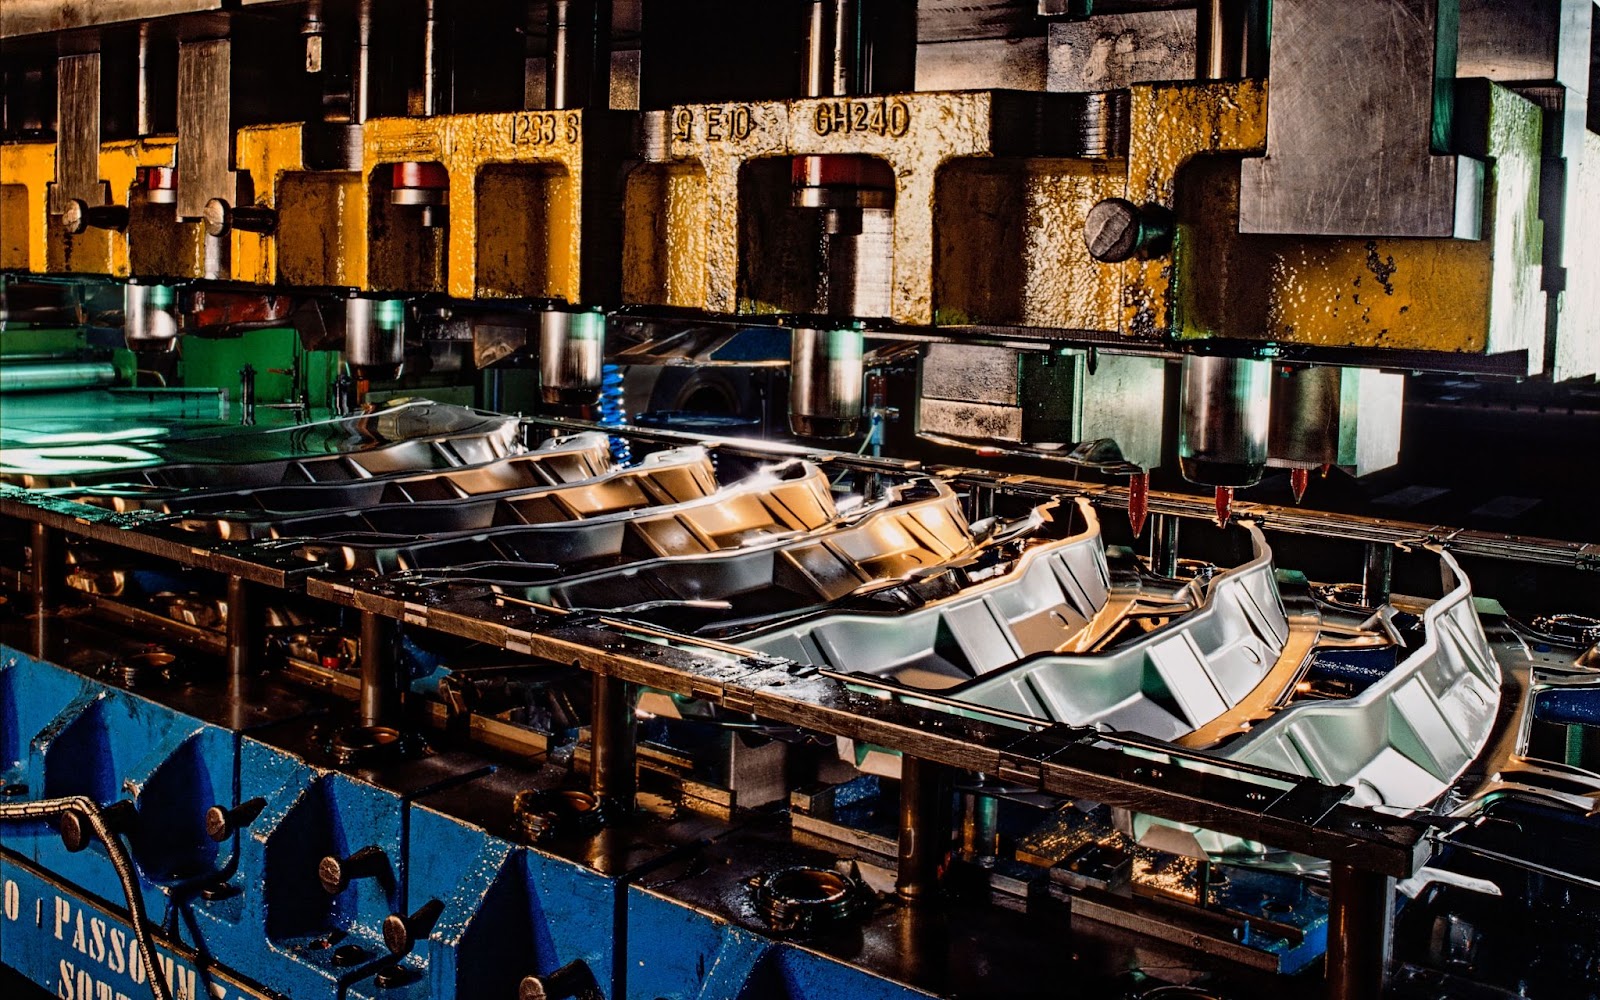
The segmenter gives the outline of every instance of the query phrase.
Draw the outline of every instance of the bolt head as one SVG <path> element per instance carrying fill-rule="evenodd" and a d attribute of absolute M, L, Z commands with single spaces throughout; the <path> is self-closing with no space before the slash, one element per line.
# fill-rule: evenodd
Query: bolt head
<path fill-rule="evenodd" d="M 233 831 L 227 811 L 221 805 L 214 805 L 207 810 L 204 819 L 206 833 L 214 841 L 221 842 L 229 837 Z"/>
<path fill-rule="evenodd" d="M 523 978 L 519 985 L 518 1000 L 550 1000 L 550 995 L 543 980 L 539 977 L 530 975 Z"/>
<path fill-rule="evenodd" d="M 64 209 L 62 215 L 62 227 L 66 233 L 74 235 L 83 233 L 87 227 L 87 204 L 80 199 L 70 199 Z"/>
<path fill-rule="evenodd" d="M 336 895 L 344 891 L 349 885 L 349 880 L 345 872 L 341 859 L 331 856 L 322 858 L 319 863 L 317 873 L 318 879 L 324 890 L 330 895 Z"/>
<path fill-rule="evenodd" d="M 1097 203 L 1087 215 L 1084 228 L 1085 242 L 1091 256 L 1102 263 L 1117 263 L 1131 259 L 1138 252 L 1141 235 L 1141 211 L 1137 205 L 1123 198 L 1108 198 Z"/>
<path fill-rule="evenodd" d="M 228 231 L 229 226 L 230 206 L 221 199 L 212 198 L 208 201 L 204 207 L 202 215 L 207 236 L 220 237 Z"/>
<path fill-rule="evenodd" d="M 399 914 L 389 914 L 382 923 L 382 933 L 386 948 L 393 955 L 399 956 L 407 954 L 412 950 L 414 943 L 412 932 L 407 919 Z"/>

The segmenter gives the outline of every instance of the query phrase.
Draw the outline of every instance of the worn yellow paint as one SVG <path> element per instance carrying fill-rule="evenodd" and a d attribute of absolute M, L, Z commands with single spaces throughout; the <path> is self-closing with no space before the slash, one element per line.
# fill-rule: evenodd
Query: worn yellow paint
<path fill-rule="evenodd" d="M 47 270 L 48 189 L 55 175 L 55 146 L 47 143 L 17 143 L 0 145 L 0 268 L 21 269 L 41 274 Z"/>
<path fill-rule="evenodd" d="M 1546 316 L 1541 280 L 1542 226 L 1537 214 L 1542 115 L 1537 107 L 1509 90 L 1493 87 L 1490 94 L 1482 240 L 1239 235 L 1237 170 L 1196 171 L 1195 180 L 1205 179 L 1209 192 L 1189 200 L 1202 211 L 1182 212 L 1174 265 L 1179 278 L 1175 332 L 1180 338 L 1217 336 L 1333 347 L 1383 348 L 1488 354 L 1527 351 L 1530 374 L 1543 368 Z"/>
<path fill-rule="evenodd" d="M 306 168 L 303 157 L 303 127 L 299 123 L 246 127 L 236 136 L 236 163 L 239 170 L 248 173 L 254 188 L 256 204 L 278 211 L 277 231 L 265 235 L 234 230 L 231 235 L 231 271 L 235 280 L 259 284 L 283 284 L 324 287 L 366 287 L 367 264 L 366 191 L 359 171 L 313 171 Z"/>
<path fill-rule="evenodd" d="M 70 234 L 56 224 L 47 228 L 48 268 L 53 273 L 93 274 L 127 278 L 131 272 L 131 241 L 135 236 L 131 219 L 128 232 L 90 228 L 79 234 Z M 142 167 L 170 167 L 175 164 L 176 139 L 169 137 L 108 142 L 102 145 L 99 160 L 99 177 L 106 186 L 111 204 L 128 206 L 138 169 Z M 164 270 L 156 273 L 167 274 L 174 272 Z"/>
<path fill-rule="evenodd" d="M 1247 81 L 1218 83 L 1169 83 L 1132 87 L 1130 106 L 1127 197 L 1138 205 L 1174 208 L 1180 173 L 1196 158 L 1218 153 L 1261 154 L 1266 148 L 1266 91 L 1264 83 Z M 1174 328 L 1174 273 L 1169 256 L 1110 265 L 1123 271 L 1123 333 L 1141 337 L 1160 336 Z"/>
<path fill-rule="evenodd" d="M 369 271 L 371 287 L 437 284 L 431 239 L 404 228 L 409 208 L 387 204 L 387 179 L 375 175 L 385 166 L 406 161 L 439 163 L 449 176 L 449 216 L 441 290 L 455 297 L 542 297 L 578 303 L 581 265 L 585 111 L 565 111 L 377 119 L 363 126 L 363 168 L 368 194 L 369 258 L 384 264 Z"/>
<path fill-rule="evenodd" d="M 997 324 L 1115 332 L 1120 316 L 1120 284 L 1115 269 L 1101 267 L 1090 257 L 1083 235 L 1084 220 L 1092 207 L 1104 198 L 1121 196 L 1125 188 L 1125 163 L 1120 160 L 973 158 L 950 162 L 940 173 L 936 193 L 935 319 L 940 325 Z"/>
<path fill-rule="evenodd" d="M 626 181 L 624 254 L 625 298 L 633 303 L 685 307 L 723 313 L 783 311 L 773 295 L 785 291 L 772 273 L 804 260 L 804 249 L 774 242 L 759 217 L 788 204 L 786 158 L 813 155 L 864 155 L 884 161 L 894 178 L 890 319 L 923 326 L 935 323 L 936 283 L 955 298 L 937 307 L 945 318 L 991 321 L 985 313 L 1076 318 L 1083 307 L 1050 299 L 1102 284 L 1113 295 L 1115 278 L 1085 269 L 1080 284 L 1044 280 L 1044 251 L 1068 250 L 1060 236 L 1075 228 L 1069 216 L 1087 210 L 1083 189 L 1121 191 L 1120 173 L 1044 168 L 1013 174 L 1008 195 L 1048 234 L 1022 235 L 1020 250 L 1038 253 L 1039 270 L 1024 281 L 1027 293 L 970 285 L 961 275 L 971 270 L 955 262 L 937 282 L 938 241 L 935 232 L 942 170 L 964 160 L 1004 155 L 995 138 L 1018 110 L 1008 105 L 1050 96 L 978 91 L 914 93 L 850 100 L 818 99 L 683 106 L 667 110 L 664 160 L 637 168 Z M 1022 262 L 989 259 L 990 266 L 1024 266 Z M 958 172 L 951 182 L 986 183 Z M 778 185 L 776 195 L 757 186 Z"/>
<path fill-rule="evenodd" d="M 1339 347 L 1485 353 L 1527 351 L 1530 372 L 1542 366 L 1545 317 L 1540 278 L 1542 227 L 1537 215 L 1541 117 L 1535 105 L 1499 86 L 1490 89 L 1482 240 L 1239 234 L 1239 160 L 1264 153 L 1267 121 L 1264 83 L 1142 85 L 1132 89 L 1128 196 L 1139 203 L 1165 206 L 1176 214 L 1176 241 L 1171 256 L 1124 264 L 1122 333 L 1141 337 L 1224 338 Z"/>

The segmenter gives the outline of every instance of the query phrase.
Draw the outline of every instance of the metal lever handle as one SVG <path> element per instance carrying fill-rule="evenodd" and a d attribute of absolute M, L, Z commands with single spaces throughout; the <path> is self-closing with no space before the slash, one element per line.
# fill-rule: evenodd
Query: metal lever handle
<path fill-rule="evenodd" d="M 256 819 L 266 806 L 266 800 L 259 797 L 247 800 L 231 810 L 219 804 L 207 810 L 204 821 L 207 835 L 214 841 L 221 842 L 248 825 Z"/>
<path fill-rule="evenodd" d="M 74 853 L 84 850 L 95 837 L 87 816 L 76 810 L 69 810 L 61 814 L 58 824 L 58 832 L 67 851 Z M 138 818 L 136 808 L 131 800 L 121 800 L 101 808 L 101 816 L 108 828 L 114 833 L 127 834 L 131 832 Z"/>
<path fill-rule="evenodd" d="M 585 962 L 580 959 L 572 962 L 546 975 L 541 976 L 531 975 L 524 977 L 519 985 L 518 1000 L 604 1000 L 593 974 Z"/>
<path fill-rule="evenodd" d="M 332 856 L 323 857 L 318 866 L 317 875 L 324 890 L 330 895 L 337 895 L 347 889 L 352 882 L 361 879 L 378 877 L 388 870 L 389 862 L 383 850 L 375 845 L 369 845 L 343 859 Z"/>
<path fill-rule="evenodd" d="M 385 944 L 391 955 L 398 958 L 410 953 L 418 939 L 425 939 L 431 931 L 444 909 L 444 904 L 439 899 L 431 899 L 409 916 L 396 913 L 386 917 L 381 927 Z"/>

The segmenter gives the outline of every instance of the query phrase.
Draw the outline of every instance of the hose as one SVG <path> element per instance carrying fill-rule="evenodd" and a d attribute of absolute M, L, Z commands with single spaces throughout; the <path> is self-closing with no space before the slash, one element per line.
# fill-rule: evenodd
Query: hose
<path fill-rule="evenodd" d="M 149 979 L 150 988 L 155 1000 L 173 1000 L 158 960 L 136 874 L 126 848 L 104 820 L 100 806 L 93 800 L 84 796 L 69 796 L 53 799 L 20 803 L 0 803 L 0 821 L 51 820 L 73 811 L 83 815 L 97 838 L 106 846 L 110 860 L 123 889 L 134 933 Z"/>

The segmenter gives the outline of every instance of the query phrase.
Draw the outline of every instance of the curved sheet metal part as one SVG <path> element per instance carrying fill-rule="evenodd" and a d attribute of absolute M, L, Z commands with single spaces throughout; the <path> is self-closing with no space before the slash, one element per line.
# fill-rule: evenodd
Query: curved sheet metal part
<path fill-rule="evenodd" d="M 417 503 L 461 499 L 591 479 L 612 469 L 609 439 L 605 434 L 586 432 L 545 439 L 530 451 L 476 464 L 424 472 L 400 471 L 363 479 L 247 489 L 227 487 L 201 490 L 98 488 L 72 496 L 77 501 L 118 511 L 149 510 L 177 514 L 272 514 L 285 515 L 384 504 Z"/>
<path fill-rule="evenodd" d="M 1275 584 L 1271 551 L 1258 527 L 1245 523 L 1252 545 L 1251 561 L 1216 575 L 1207 586 L 1202 605 L 1114 651 L 1092 655 L 1037 656 L 940 692 L 954 701 L 1076 726 L 1103 726 L 1164 739 L 1176 739 L 1214 720 L 1250 694 L 1270 676 L 1286 650 L 1301 659 L 1309 647 L 1289 642 L 1293 631 L 1316 630 L 1315 621 L 1289 618 Z"/>
<path fill-rule="evenodd" d="M 522 451 L 520 418 L 424 400 L 401 400 L 369 413 L 268 430 L 248 428 L 202 436 L 122 440 L 105 445 L 87 441 L 56 441 L 48 437 L 8 446 L 0 463 L 0 481 L 33 489 L 131 484 L 171 489 L 235 488 L 363 479 L 393 473 L 423 471 L 481 464 Z"/>
<path fill-rule="evenodd" d="M 1293 704 L 1214 753 L 1231 761 L 1314 777 L 1328 784 L 1353 787 L 1353 804 L 1413 809 L 1428 805 L 1448 789 L 1488 745 L 1501 698 L 1502 673 L 1479 620 L 1468 579 L 1452 556 L 1441 548 L 1429 546 L 1440 558 L 1449 591 L 1423 613 L 1425 638 L 1392 670 L 1354 698 Z"/>
<path fill-rule="evenodd" d="M 1592 703 L 1600 703 L 1600 673 L 1575 661 L 1570 668 L 1535 663 L 1522 639 L 1512 634 L 1511 641 L 1494 643 L 1503 676 L 1501 710 L 1492 736 L 1485 750 L 1454 786 L 1440 810 L 1460 819 L 1470 819 L 1490 809 L 1498 801 L 1509 798 L 1530 801 L 1587 816 L 1600 815 L 1600 774 L 1563 762 L 1540 758 L 1531 749 L 1533 730 L 1542 700 L 1580 697 Z"/>
<path fill-rule="evenodd" d="M 708 454 L 698 447 L 655 452 L 638 465 L 572 481 L 557 481 L 465 498 L 448 496 L 437 499 L 384 501 L 380 492 L 378 502 L 321 509 L 314 512 L 237 514 L 226 512 L 184 515 L 177 523 L 183 529 L 226 539 L 313 538 L 365 535 L 368 546 L 391 545 L 464 532 L 482 532 L 501 527 L 571 521 L 702 499 L 717 491 L 716 474 Z M 537 474 L 537 467 L 527 462 L 518 471 L 526 475 Z"/>
<path fill-rule="evenodd" d="M 704 453 L 677 456 L 677 463 L 654 462 L 681 480 L 703 488 L 699 494 L 674 503 L 665 491 L 643 489 L 653 460 L 670 456 L 659 452 L 646 460 L 646 466 L 587 483 L 544 491 L 525 506 L 516 506 L 517 516 L 549 515 L 549 523 L 529 523 L 477 532 L 445 534 L 408 542 L 329 539 L 307 542 L 297 548 L 304 557 L 341 570 L 366 570 L 381 574 L 398 571 L 461 570 L 490 577 L 532 569 L 577 574 L 649 559 L 706 555 L 826 527 L 838 517 L 827 476 L 817 467 L 805 462 L 788 462 L 717 491 Z M 604 499 L 609 484 L 625 494 L 591 518 L 564 496 L 573 490 Z"/>
<path fill-rule="evenodd" d="M 505 594 L 552 607 L 606 611 L 690 633 L 702 628 L 753 625 L 769 616 L 790 615 L 937 569 L 974 552 L 977 546 L 952 489 L 939 480 L 919 480 L 890 489 L 884 501 L 814 533 L 773 539 L 734 550 L 665 557 L 570 576 L 548 566 L 496 566 L 486 573 L 470 566 L 428 573 L 423 581 L 488 583 Z"/>
<path fill-rule="evenodd" d="M 899 614 L 840 611 L 738 637 L 742 647 L 845 673 L 871 673 L 917 689 L 949 688 L 1032 655 L 1056 651 L 1085 629 L 1107 603 L 1111 582 L 1098 518 L 1090 504 L 1078 501 L 1075 508 L 1085 520 L 1085 530 L 1065 538 L 1026 548 L 1006 572 L 962 589 L 954 595 Z"/>

